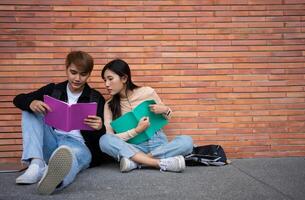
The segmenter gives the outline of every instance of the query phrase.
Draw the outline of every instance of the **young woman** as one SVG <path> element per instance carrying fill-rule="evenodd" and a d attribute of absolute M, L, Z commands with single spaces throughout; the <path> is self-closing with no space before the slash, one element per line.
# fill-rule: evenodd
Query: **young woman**
<path fill-rule="evenodd" d="M 188 136 L 178 136 L 169 143 L 162 129 L 155 132 L 155 133 L 149 140 L 139 144 L 133 144 L 126 142 L 130 139 L 142 132 L 150 126 L 150 122 L 148 117 L 144 117 L 141 119 L 136 127 L 125 132 L 119 133 L 115 133 L 110 124 L 112 120 L 114 120 L 135 108 L 137 105 L 146 100 L 155 100 L 156 104 L 150 105 L 150 110 L 157 114 L 161 114 L 168 119 L 171 117 L 172 113 L 171 109 L 167 106 L 163 104 L 156 92 L 151 87 L 139 87 L 132 82 L 130 69 L 128 65 L 124 60 L 116 59 L 106 64 L 102 71 L 101 75 L 105 83 L 107 89 L 111 96 L 110 100 L 105 103 L 104 112 L 104 123 L 106 127 L 106 134 L 101 137 L 100 142 L 101 150 L 119 161 L 120 161 L 120 168 L 121 172 L 127 172 L 140 167 L 142 165 L 158 168 L 163 171 L 182 172 L 185 168 L 185 161 L 183 156 L 192 152 L 193 145 L 192 138 Z"/>

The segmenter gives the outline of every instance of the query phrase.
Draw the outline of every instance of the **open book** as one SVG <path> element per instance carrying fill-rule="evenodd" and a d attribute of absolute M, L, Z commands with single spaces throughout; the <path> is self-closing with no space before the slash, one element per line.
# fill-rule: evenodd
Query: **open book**
<path fill-rule="evenodd" d="M 141 103 L 135 108 L 130 112 L 126 113 L 120 117 L 111 122 L 110 124 L 115 132 L 118 134 L 129 130 L 136 127 L 139 121 L 142 117 L 149 117 L 150 125 L 145 131 L 130 139 L 128 142 L 134 144 L 139 144 L 146 141 L 152 137 L 156 131 L 160 130 L 163 127 L 168 123 L 168 120 L 161 114 L 156 114 L 150 111 L 149 106 L 151 104 L 155 104 L 157 103 L 153 100 L 146 100 Z"/>
<path fill-rule="evenodd" d="M 78 130 L 93 130 L 93 129 L 85 124 L 84 123 L 84 119 L 88 117 L 88 115 L 96 115 L 97 109 L 97 104 L 96 102 L 84 103 L 78 103 L 70 105 L 67 103 L 54 98 L 47 95 L 44 95 L 44 101 L 52 110 L 52 112 L 48 112 L 45 116 L 45 123 L 57 129 L 65 131 Z"/>

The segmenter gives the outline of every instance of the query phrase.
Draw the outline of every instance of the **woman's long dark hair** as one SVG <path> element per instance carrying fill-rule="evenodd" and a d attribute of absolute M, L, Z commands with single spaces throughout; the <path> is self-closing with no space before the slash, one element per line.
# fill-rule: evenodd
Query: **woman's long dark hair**
<path fill-rule="evenodd" d="M 109 70 L 113 72 L 122 78 L 122 77 L 126 76 L 127 77 L 126 86 L 126 93 L 127 95 L 127 90 L 131 90 L 131 91 L 136 88 L 138 88 L 138 86 L 133 83 L 131 79 L 131 72 L 128 64 L 124 61 L 120 59 L 115 59 L 106 64 L 102 70 L 101 74 L 102 78 L 106 78 L 104 76 L 106 70 Z M 109 102 L 109 106 L 111 111 L 112 111 L 113 120 L 121 116 L 122 112 L 121 113 L 120 96 L 118 92 L 117 94 L 115 94 Z"/>

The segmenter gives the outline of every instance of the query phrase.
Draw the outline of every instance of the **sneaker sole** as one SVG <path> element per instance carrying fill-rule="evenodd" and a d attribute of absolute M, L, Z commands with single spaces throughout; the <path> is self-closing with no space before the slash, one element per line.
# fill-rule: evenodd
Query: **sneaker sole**
<path fill-rule="evenodd" d="M 21 185 L 29 185 L 37 183 L 39 181 L 27 180 L 16 180 L 16 184 Z"/>
<path fill-rule="evenodd" d="M 37 189 L 39 194 L 46 195 L 48 195 L 52 193 L 61 182 L 64 178 L 69 172 L 71 168 L 72 164 L 72 155 L 71 151 L 67 148 L 62 147 L 57 150 L 54 153 L 49 162 L 48 169 L 47 173 L 44 175 L 38 185 Z"/>
<path fill-rule="evenodd" d="M 25 178 L 23 177 L 27 177 L 24 174 L 20 175 L 16 180 L 16 184 L 21 185 L 28 185 L 38 183 L 41 179 L 42 178 L 45 167 L 41 168 L 37 167 L 39 168 L 35 170 L 40 170 L 40 171 L 35 177 L 31 177 Z M 30 166 L 30 165 L 26 168 L 27 171 Z M 25 171 L 24 173 L 26 173 Z"/>

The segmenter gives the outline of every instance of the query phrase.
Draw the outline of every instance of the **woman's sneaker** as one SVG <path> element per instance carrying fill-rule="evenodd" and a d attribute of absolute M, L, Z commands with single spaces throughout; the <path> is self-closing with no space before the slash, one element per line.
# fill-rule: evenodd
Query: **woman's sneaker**
<path fill-rule="evenodd" d="M 171 157 L 163 159 L 160 159 L 160 164 L 159 162 L 160 170 L 163 171 L 180 172 L 182 172 L 185 168 L 185 161 L 184 157 L 180 155 L 180 156 Z"/>
<path fill-rule="evenodd" d="M 52 193 L 56 188 L 63 180 L 66 175 L 70 172 L 72 165 L 72 152 L 70 148 L 66 146 L 61 146 L 54 151 L 49 161 L 48 167 L 45 172 L 45 173 L 42 178 L 38 184 L 38 193 L 44 195 L 48 195 Z"/>
<path fill-rule="evenodd" d="M 120 164 L 120 171 L 123 172 L 128 172 L 137 168 L 138 168 L 137 162 L 136 164 L 134 161 L 133 161 L 125 157 L 123 157 L 122 159 L 121 157 Z"/>

